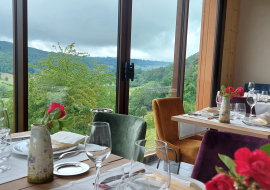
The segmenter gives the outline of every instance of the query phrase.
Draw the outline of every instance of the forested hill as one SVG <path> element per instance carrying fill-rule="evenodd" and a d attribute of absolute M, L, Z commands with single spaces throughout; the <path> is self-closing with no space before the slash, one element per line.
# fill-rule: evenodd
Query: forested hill
<path fill-rule="evenodd" d="M 0 42 L 0 72 L 3 72 L 12 74 L 13 72 L 13 44 L 9 42 L 1 41 Z M 159 67 L 163 67 L 172 64 L 172 62 L 167 62 L 151 60 L 133 59 L 132 58 L 130 62 L 135 63 L 135 68 L 138 69 L 147 70 L 151 70 Z M 44 58 L 48 57 L 49 52 L 29 47 L 28 50 L 28 62 L 33 64 L 35 65 Z M 117 58 L 113 57 L 91 57 L 87 58 L 91 61 L 94 60 L 98 62 L 99 64 L 108 63 L 114 71 L 116 68 Z M 29 72 L 34 72 L 33 68 L 29 68 Z M 75 50 L 76 48 L 76 43 L 75 45 Z M 91 56 L 91 51 L 90 54 Z"/>

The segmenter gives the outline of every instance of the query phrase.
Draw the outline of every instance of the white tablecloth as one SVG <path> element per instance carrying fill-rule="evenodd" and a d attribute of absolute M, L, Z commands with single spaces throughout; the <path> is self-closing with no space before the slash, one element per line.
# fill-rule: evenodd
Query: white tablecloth
<path fill-rule="evenodd" d="M 178 122 L 178 132 L 179 138 L 180 140 L 193 136 L 197 134 L 203 133 L 203 132 L 207 131 L 207 128 L 194 125 L 180 122 Z"/>
<path fill-rule="evenodd" d="M 270 104 L 268 101 L 267 103 L 263 102 L 257 102 L 255 105 L 256 115 L 259 115 L 264 113 L 268 111 L 269 113 L 270 111 Z"/>
<path fill-rule="evenodd" d="M 0 174 L 0 184 L 22 178 L 27 176 L 27 156 L 21 155 L 16 154 L 12 153 L 9 159 L 1 164 L 10 166 L 12 168 L 8 171 Z M 66 158 L 64 158 L 53 163 L 56 164 L 57 164 L 65 162 L 73 162 L 86 160 L 88 159 L 85 153 L 81 153 L 77 155 L 72 157 Z M 81 150 L 84 149 L 84 146 L 80 144 L 77 149 Z M 21 141 L 14 143 L 15 144 L 20 142 Z"/>

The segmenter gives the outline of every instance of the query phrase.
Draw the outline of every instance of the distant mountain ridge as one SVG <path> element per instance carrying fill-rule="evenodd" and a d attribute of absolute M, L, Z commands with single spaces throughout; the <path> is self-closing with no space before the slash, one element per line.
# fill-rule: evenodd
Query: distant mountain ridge
<path fill-rule="evenodd" d="M 3 72 L 12 74 L 13 72 L 13 43 L 4 41 L 0 41 L 0 72 Z M 164 67 L 169 65 L 173 63 L 171 62 L 167 62 L 151 60 L 133 59 L 131 59 L 131 63 L 134 63 L 136 69 L 149 70 L 151 70 L 160 67 Z M 28 47 L 28 61 L 29 63 L 33 63 L 35 65 L 44 58 L 47 58 L 50 52 L 45 51 L 34 48 Z M 96 61 L 100 64 L 107 63 L 112 66 L 112 69 L 115 70 L 117 65 L 117 58 L 115 57 L 89 57 L 88 59 L 91 61 Z M 30 69 L 31 73 L 32 72 L 34 71 Z"/>

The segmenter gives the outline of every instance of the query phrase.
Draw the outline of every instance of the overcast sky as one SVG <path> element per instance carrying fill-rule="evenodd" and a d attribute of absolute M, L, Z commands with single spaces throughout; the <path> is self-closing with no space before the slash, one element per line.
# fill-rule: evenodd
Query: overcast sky
<path fill-rule="evenodd" d="M 89 53 L 92 56 L 98 56 L 105 57 L 107 56 L 116 57 L 118 10 L 118 0 L 28 0 L 28 46 L 47 51 L 52 50 L 52 45 L 56 45 L 58 41 L 63 48 L 75 41 L 76 50 Z M 131 55 L 132 58 L 154 60 L 173 61 L 177 0 L 133 0 Z M 202 0 L 190 0 L 189 20 L 187 46 L 187 57 L 199 51 L 200 35 L 200 28 L 202 9 Z M 0 41 L 8 41 L 12 42 L 12 0 L 0 0 Z"/>

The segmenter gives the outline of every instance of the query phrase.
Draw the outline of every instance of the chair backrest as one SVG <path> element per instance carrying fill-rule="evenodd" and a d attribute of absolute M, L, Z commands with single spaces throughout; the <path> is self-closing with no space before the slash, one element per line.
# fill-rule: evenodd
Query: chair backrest
<path fill-rule="evenodd" d="M 250 107 L 247 102 L 246 99 L 246 97 L 235 97 L 231 99 L 230 98 L 230 103 L 245 103 L 246 109 L 246 113 L 248 113 L 249 115 L 250 111 Z M 255 105 L 252 110 L 252 114 L 256 114 L 255 107 Z"/>
<path fill-rule="evenodd" d="M 174 121 L 171 120 L 171 117 L 177 115 L 185 114 L 183 106 L 182 101 L 179 97 L 174 97 L 172 98 L 163 98 L 155 99 L 152 101 L 152 105 L 154 117 L 154 121 L 157 134 L 160 140 L 171 142 L 169 141 L 179 140 L 178 133 L 178 123 Z"/>
<path fill-rule="evenodd" d="M 93 122 L 100 121 L 104 122 L 108 122 L 110 125 L 112 144 L 112 153 L 119 156 L 123 157 L 127 159 L 131 159 L 132 158 L 132 154 L 135 142 L 138 140 L 145 139 L 146 129 L 146 122 L 144 119 L 128 115 L 117 114 L 109 113 L 97 112 L 93 120 Z"/>
<path fill-rule="evenodd" d="M 234 154 L 239 148 L 246 147 L 250 149 L 250 151 L 254 151 L 256 149 L 260 149 L 261 146 L 270 143 L 270 139 L 266 139 L 255 137 L 219 131 L 210 130 L 205 133 L 198 154 L 193 170 L 191 177 L 205 183 L 217 174 L 216 169 L 215 171 L 215 166 L 221 167 L 228 171 L 228 169 L 223 163 L 218 156 L 218 154 L 222 154 L 234 159 Z"/>
<path fill-rule="evenodd" d="M 265 84 L 255 83 L 255 88 L 253 89 L 261 91 L 259 92 L 261 93 L 263 91 L 269 91 L 270 84 L 269 86 L 269 84 Z M 249 91 L 248 88 L 248 83 L 246 83 L 244 87 L 244 92 L 248 92 Z"/>

